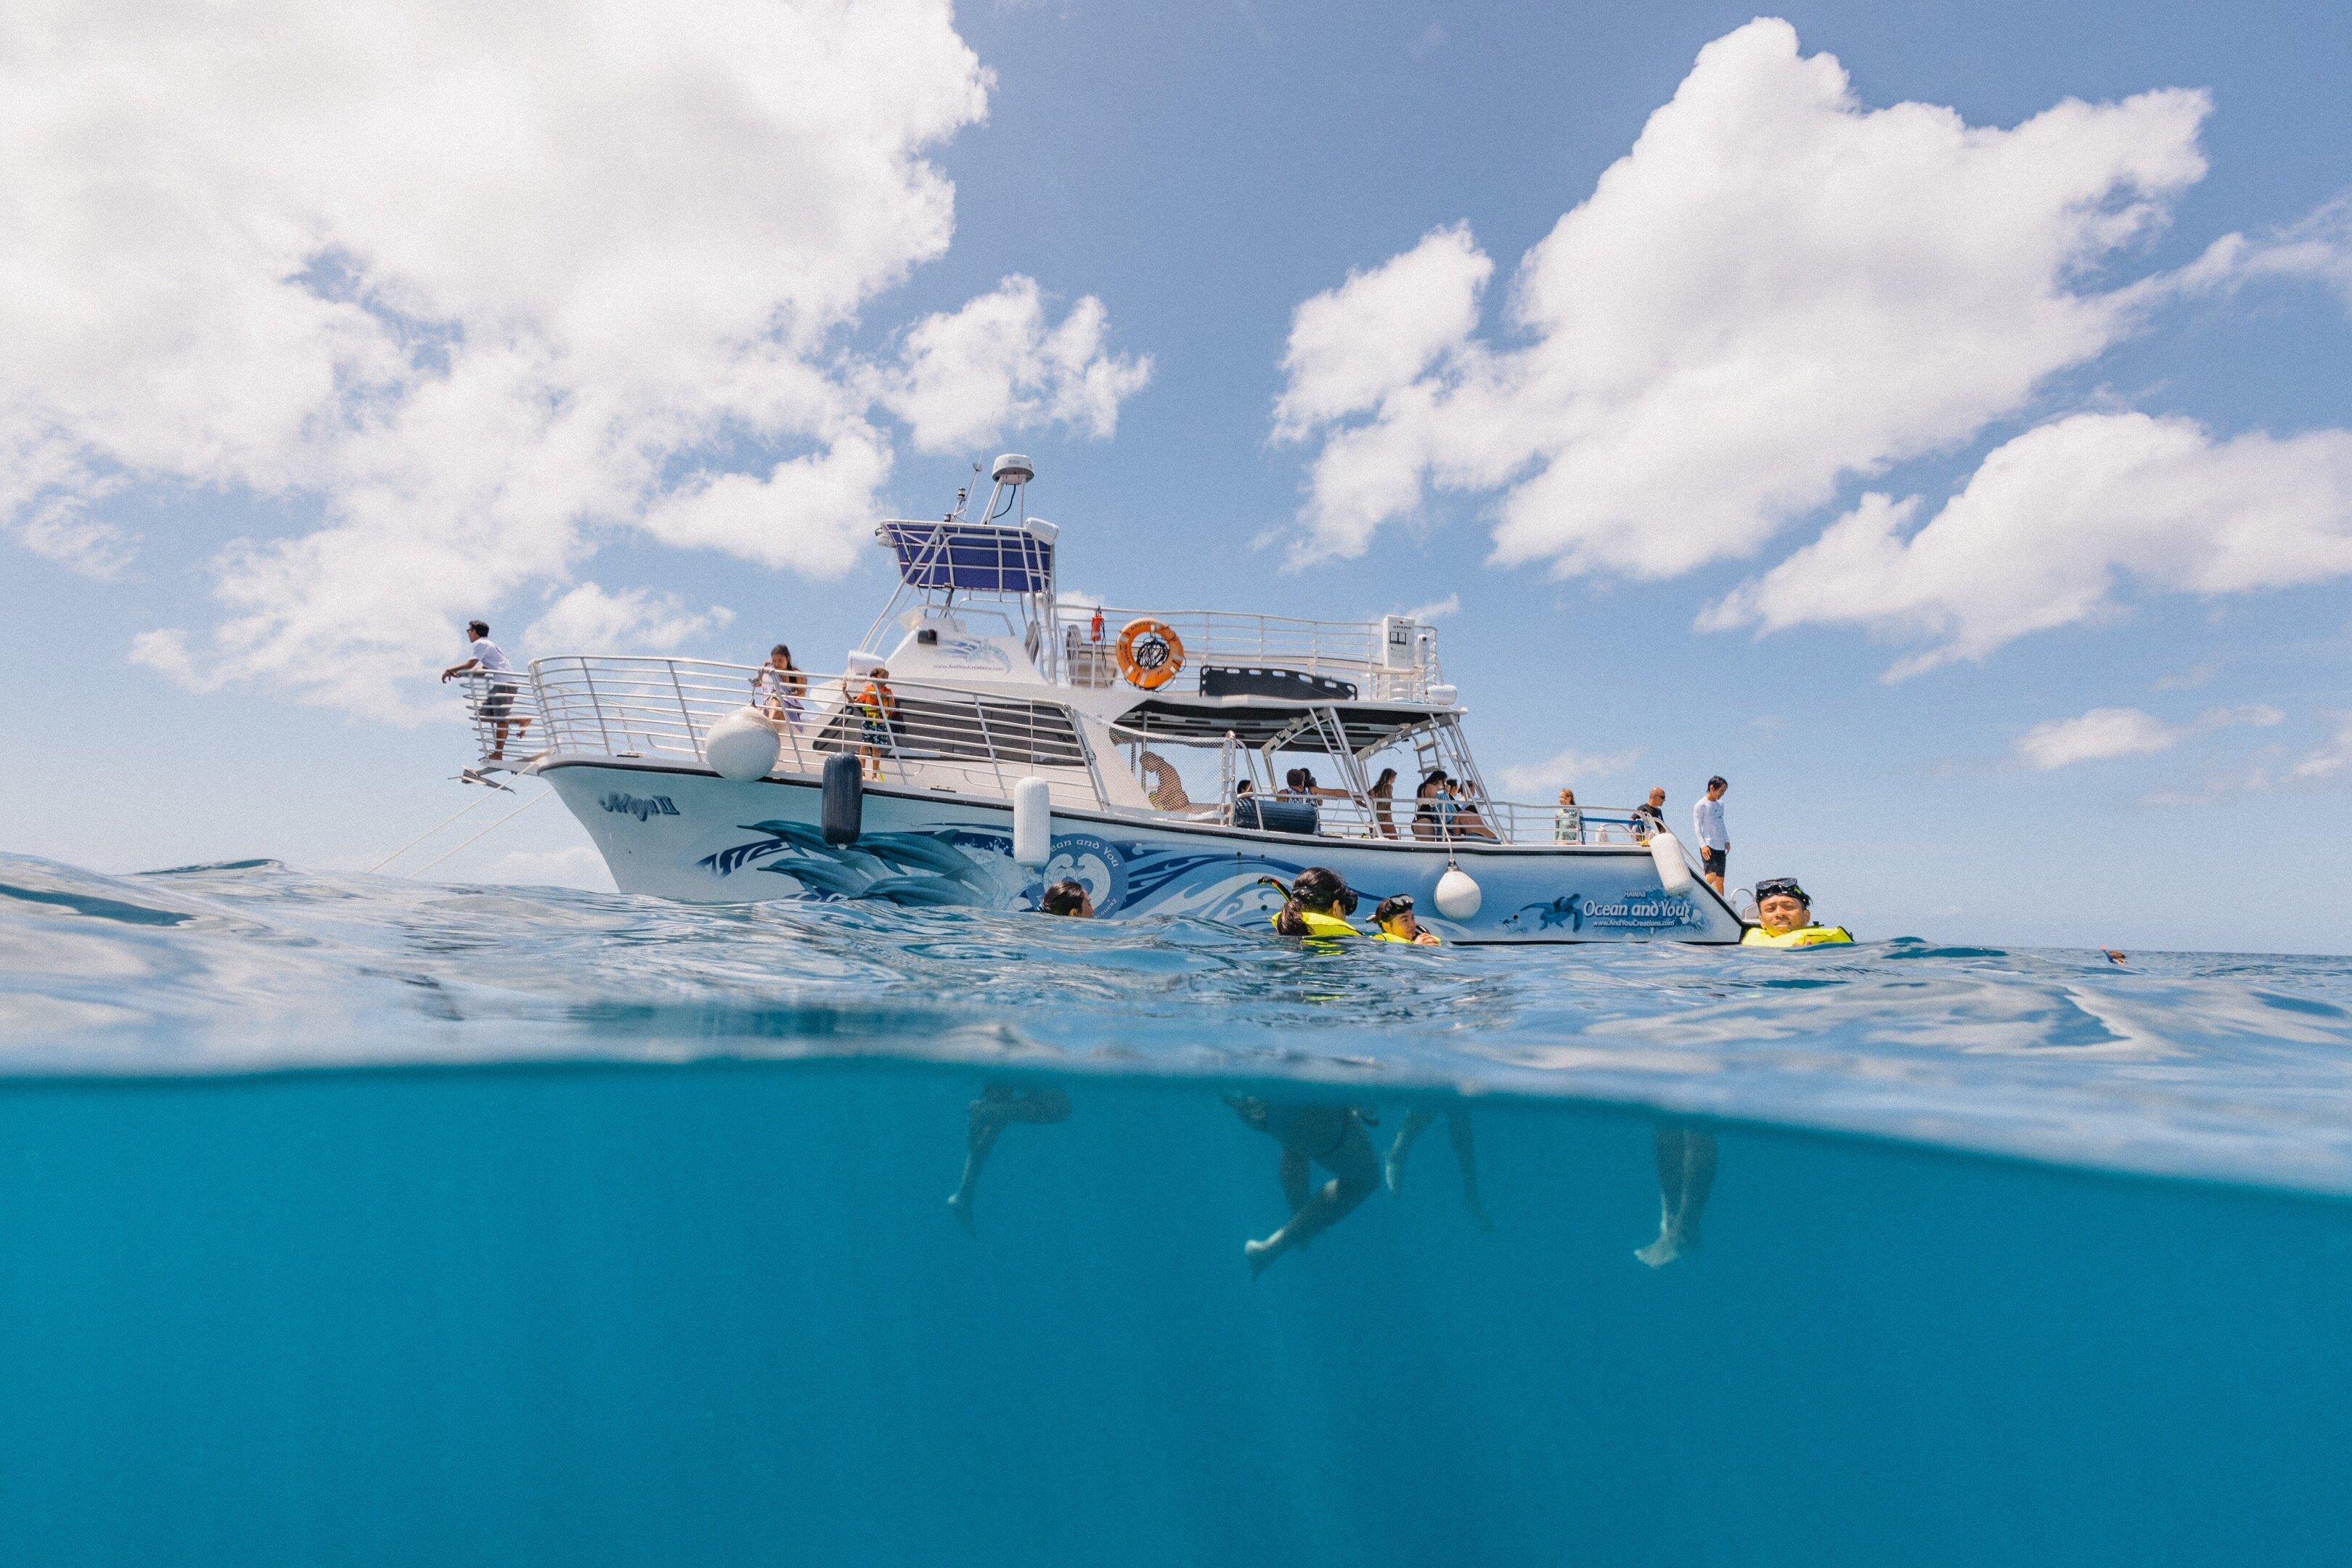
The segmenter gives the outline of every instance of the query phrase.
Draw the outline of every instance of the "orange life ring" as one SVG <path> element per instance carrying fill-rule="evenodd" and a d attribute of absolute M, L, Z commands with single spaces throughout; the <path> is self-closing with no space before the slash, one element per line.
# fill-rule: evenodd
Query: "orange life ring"
<path fill-rule="evenodd" d="M 1141 617 L 1128 624 L 1121 631 L 1115 650 L 1116 662 L 1124 679 L 1144 690 L 1156 690 L 1175 678 L 1184 664 L 1184 647 L 1173 628 L 1159 619 Z"/>

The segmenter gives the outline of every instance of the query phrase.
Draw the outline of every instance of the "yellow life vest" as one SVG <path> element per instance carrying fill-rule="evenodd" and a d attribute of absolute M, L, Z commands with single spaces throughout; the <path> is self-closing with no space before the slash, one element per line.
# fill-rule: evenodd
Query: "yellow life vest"
<path fill-rule="evenodd" d="M 1769 932 L 1759 926 L 1748 928 L 1744 933 L 1740 944 L 1788 949 L 1808 947 L 1815 945 L 1852 943 L 1854 940 L 1843 927 L 1809 926 L 1787 930 L 1776 935 Z"/>
<path fill-rule="evenodd" d="M 1300 918 L 1307 927 L 1307 940 L 1360 937 L 1363 933 L 1344 921 L 1332 916 L 1314 911 L 1302 911 Z M 1278 912 L 1270 921 L 1277 929 L 1280 917 Z"/>
<path fill-rule="evenodd" d="M 1384 930 L 1378 930 L 1373 933 L 1372 940 L 1387 942 L 1407 945 L 1442 945 L 1442 939 L 1434 939 L 1434 933 L 1423 933 L 1433 939 L 1427 942 L 1394 935 Z"/>

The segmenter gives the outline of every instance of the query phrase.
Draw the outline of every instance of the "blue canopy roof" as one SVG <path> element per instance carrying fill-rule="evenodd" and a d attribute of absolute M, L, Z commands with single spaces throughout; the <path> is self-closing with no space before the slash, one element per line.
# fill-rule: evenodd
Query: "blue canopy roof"
<path fill-rule="evenodd" d="M 878 536 L 896 552 L 901 581 L 918 589 L 1014 594 L 1044 592 L 1053 587 L 1054 544 L 1023 529 L 976 522 L 929 522 L 891 521 L 881 524 Z"/>

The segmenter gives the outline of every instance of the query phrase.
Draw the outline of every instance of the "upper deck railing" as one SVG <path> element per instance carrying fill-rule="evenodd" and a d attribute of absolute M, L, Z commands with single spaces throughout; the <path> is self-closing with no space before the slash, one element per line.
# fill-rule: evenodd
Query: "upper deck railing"
<path fill-rule="evenodd" d="M 1433 629 L 1404 621 L 1335 622 L 1216 611 L 1171 611 L 1064 606 L 1056 614 L 1061 666 L 1072 685 L 1106 688 L 1118 679 L 1115 650 L 1122 628 L 1137 619 L 1156 619 L 1172 629 L 1183 645 L 1184 667 L 1162 692 L 1198 693 L 1204 668 L 1289 670 L 1352 685 L 1362 700 L 1429 701 L 1444 679 Z M 1402 639 L 1398 647 L 1388 642 L 1392 630 Z M 1095 629 L 1097 614 L 1102 626 L 1098 640 Z"/>
<path fill-rule="evenodd" d="M 1317 800 L 1318 837 L 1349 839 L 1381 839 L 1442 844 L 1634 846 L 1647 844 L 1653 826 L 1628 808 L 1587 808 L 1578 819 L 1562 820 L 1554 806 L 1493 800 L 1482 804 L 1458 803 L 1448 812 L 1434 803 L 1411 799 L 1366 802 L 1337 795 Z M 1229 806 L 1223 816 L 1230 822 L 1235 814 Z"/>
<path fill-rule="evenodd" d="M 467 675 L 469 713 L 486 762 L 501 719 L 509 725 L 506 762 L 606 760 L 704 766 L 704 739 L 717 722 L 752 706 L 779 735 L 776 773 L 814 777 L 833 754 L 858 755 L 870 780 L 885 784 L 1005 803 L 1024 777 L 1044 778 L 1056 805 L 1150 821 L 1190 822 L 1257 833 L 1227 784 L 1216 798 L 1195 801 L 1171 791 L 1167 775 L 1138 776 L 1138 788 L 1112 783 L 1131 765 L 1115 746 L 1098 752 L 1079 717 L 1062 703 L 888 678 L 806 672 L 803 686 L 778 681 L 761 667 L 655 657 L 562 656 L 534 661 L 526 676 Z M 1646 824 L 1623 808 L 1584 808 L 1577 834 L 1566 836 L 1554 806 L 1499 801 L 1454 804 L 1328 795 L 1318 799 L 1314 833 L 1276 837 L 1478 846 L 1633 845 L 1647 840 Z"/>

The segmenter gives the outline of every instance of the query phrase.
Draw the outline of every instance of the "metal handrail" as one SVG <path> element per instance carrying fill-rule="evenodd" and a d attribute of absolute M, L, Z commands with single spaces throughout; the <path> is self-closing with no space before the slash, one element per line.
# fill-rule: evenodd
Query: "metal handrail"
<path fill-rule="evenodd" d="M 1383 818 L 1377 801 L 1370 803 L 1335 793 L 1318 797 L 1318 837 L 1429 843 L 1442 845 L 1634 847 L 1648 843 L 1649 827 L 1628 808 L 1583 808 L 1581 836 L 1570 841 L 1556 836 L 1554 807 L 1514 802 L 1458 803 L 1452 818 L 1441 821 L 1436 810 L 1412 797 L 1393 798 Z M 1220 819 L 1231 826 L 1235 820 L 1234 801 L 1228 797 Z"/>
<path fill-rule="evenodd" d="M 1058 645 L 1068 644 L 1075 631 L 1077 656 L 1066 676 L 1073 684 L 1108 686 L 1116 676 L 1110 650 L 1120 629 L 1136 619 L 1153 618 L 1171 627 L 1184 646 L 1187 668 L 1174 684 L 1178 689 L 1198 690 L 1199 670 L 1207 665 L 1265 666 L 1352 682 L 1367 700 L 1423 700 L 1443 677 L 1432 640 L 1417 641 L 1409 664 L 1391 664 L 1381 622 L 1336 622 L 1221 611 L 1167 611 L 1066 605 L 1057 610 L 1055 636 Z M 1105 624 L 1102 642 L 1092 640 L 1092 620 L 1098 612 Z"/>
<path fill-rule="evenodd" d="M 830 754 L 859 755 L 869 779 L 996 799 L 1008 797 L 1011 778 L 1033 774 L 1045 779 L 1057 804 L 1102 808 L 1109 804 L 1076 715 L 1043 688 L 1034 698 L 883 678 L 878 695 L 869 676 L 809 672 L 794 714 L 791 705 L 760 694 L 761 667 L 653 657 L 562 656 L 533 661 L 530 674 L 534 715 L 543 725 L 538 743 L 555 758 L 671 759 L 700 765 L 705 738 L 712 725 L 750 707 L 775 730 L 781 745 L 776 772 L 813 776 Z"/>
<path fill-rule="evenodd" d="M 544 718 L 534 684 L 528 673 L 471 669 L 452 676 L 467 708 L 467 721 L 477 745 L 477 765 L 515 765 L 535 753 L 544 742 Z M 502 720 L 509 730 L 501 755 L 498 731 Z"/>
<path fill-rule="evenodd" d="M 1055 804 L 1150 821 L 1234 823 L 1232 751 L 1223 747 L 1223 800 L 1195 801 L 1183 810 L 1163 810 L 1114 796 L 1083 718 L 1041 686 L 1034 694 L 971 689 L 886 677 L 887 699 L 877 718 L 866 676 L 807 672 L 797 715 L 758 693 L 762 667 L 655 657 L 563 656 L 534 660 L 527 675 L 507 679 L 517 689 L 506 713 L 510 727 L 528 717 L 532 728 L 509 739 L 508 759 L 664 761 L 700 767 L 705 736 L 715 723 L 751 707 L 779 735 L 778 775 L 816 776 L 830 755 L 853 754 L 879 783 L 1004 802 L 1015 779 L 1045 778 Z M 1556 847 L 1553 805 L 1491 800 L 1461 803 L 1450 824 L 1441 825 L 1412 796 L 1392 799 L 1384 823 L 1373 800 L 1345 795 L 1318 798 L 1318 838 L 1458 846 Z M 1582 845 L 1630 847 L 1647 840 L 1647 825 L 1628 808 L 1584 807 Z M 467 671 L 474 726 L 486 758 L 496 726 L 487 697 L 496 677 Z"/>

